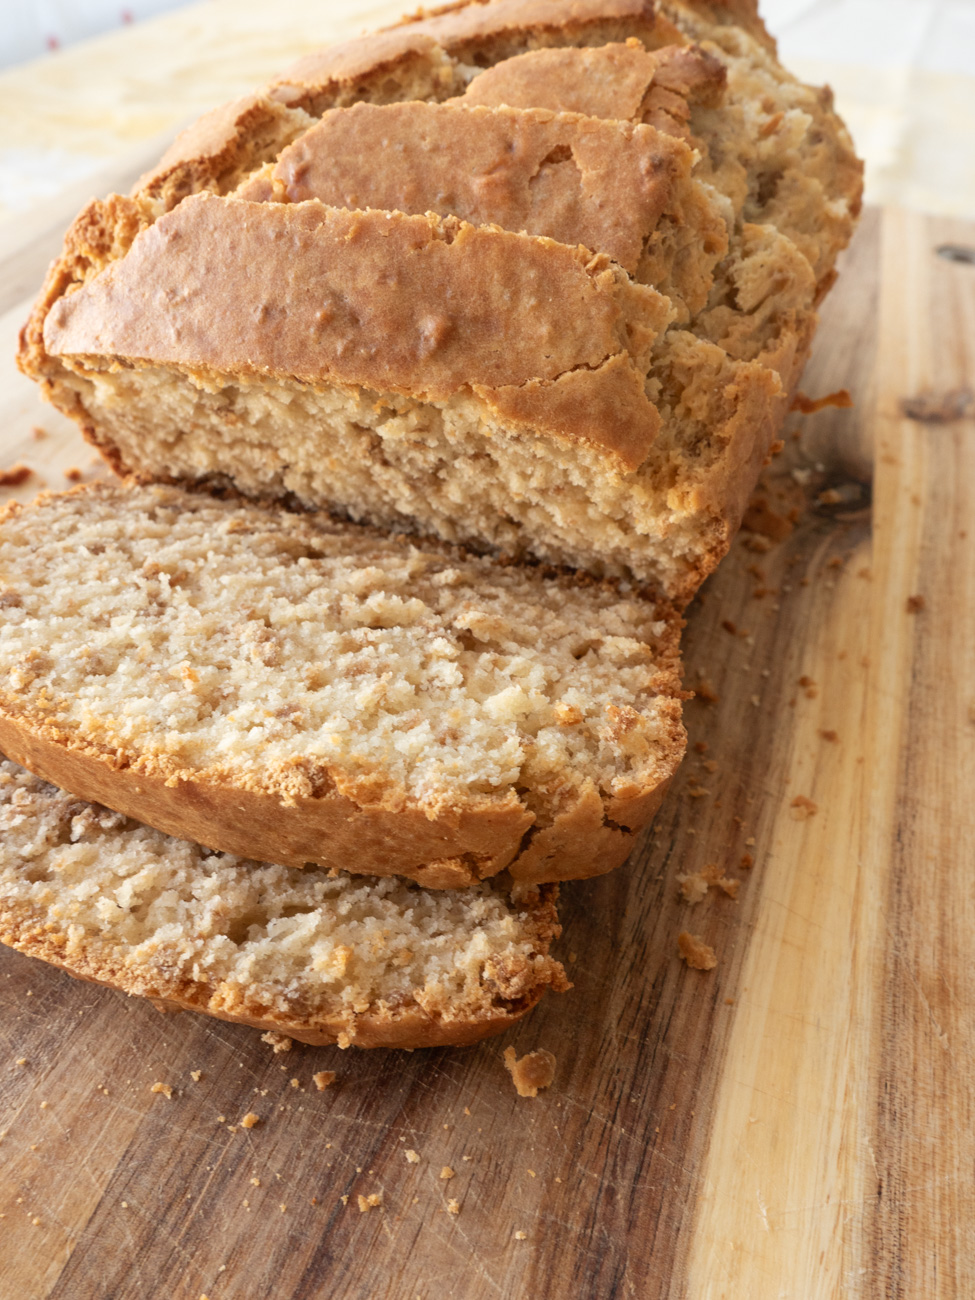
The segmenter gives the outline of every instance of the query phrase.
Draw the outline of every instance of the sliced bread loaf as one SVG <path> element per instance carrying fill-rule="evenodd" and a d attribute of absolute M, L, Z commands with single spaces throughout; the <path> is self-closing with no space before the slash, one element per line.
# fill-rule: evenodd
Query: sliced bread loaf
<path fill-rule="evenodd" d="M 167 832 L 221 850 L 292 867 L 310 863 L 376 875 L 404 874 L 432 887 L 466 886 L 507 868 L 518 883 L 597 875 L 620 864 L 657 807 L 683 753 L 677 650 L 680 619 L 628 587 L 503 564 L 328 519 L 162 487 L 138 488 L 99 484 L 5 509 L 0 520 L 0 746 L 7 755 L 62 787 Z"/>
<path fill-rule="evenodd" d="M 341 507 L 353 517 L 649 583 L 671 600 L 685 602 L 726 550 L 804 363 L 815 327 L 815 308 L 859 206 L 859 167 L 827 96 L 801 86 L 779 67 L 752 4 L 671 3 L 660 13 L 644 0 L 497 0 L 459 5 L 312 57 L 249 100 L 219 111 L 188 134 L 131 196 L 93 204 L 75 224 L 22 339 L 21 364 L 115 464 L 148 480 L 229 483 L 251 495 L 293 496 L 308 507 Z M 604 346 L 606 316 L 572 288 L 584 268 L 591 280 L 614 281 L 613 347 Z M 466 158 L 469 174 L 451 179 L 437 163 L 438 147 Z M 553 340 L 592 327 L 589 349 L 553 349 Z M 510 226 L 514 233 L 456 225 L 456 215 Z M 386 210 L 352 219 L 337 203 Z M 594 151 L 619 160 L 608 179 Z M 481 342 L 473 365 L 459 340 Z M 295 285 L 313 309 L 296 313 Z M 362 274 L 351 285 L 345 271 L 358 259 Z M 565 247 L 522 233 L 554 233 Z"/>
<path fill-rule="evenodd" d="M 0 941 L 87 979 L 151 999 L 170 1009 L 190 1009 L 316 1044 L 415 1047 L 470 1043 L 502 1031 L 532 1007 L 548 988 L 568 988 L 562 967 L 548 952 L 558 932 L 554 886 L 509 891 L 486 882 L 462 891 L 429 892 L 403 880 L 353 877 L 342 871 L 301 870 L 218 855 L 66 794 L 7 761 L 0 761 Z"/>

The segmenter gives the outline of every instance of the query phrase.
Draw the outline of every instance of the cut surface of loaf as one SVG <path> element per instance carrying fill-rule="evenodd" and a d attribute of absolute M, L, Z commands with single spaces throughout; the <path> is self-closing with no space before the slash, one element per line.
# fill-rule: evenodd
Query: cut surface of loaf
<path fill-rule="evenodd" d="M 286 868 L 207 851 L 67 794 L 5 760 L 0 760 L 0 941 L 88 979 L 180 1009 L 194 1010 L 317 1044 L 411 1047 L 469 1043 L 503 1030 L 533 1006 L 548 988 L 568 988 L 562 966 L 548 954 L 559 931 L 553 885 L 515 891 L 484 882 L 462 891 L 428 891 L 402 880 L 365 878 L 340 871 Z"/>
<path fill-rule="evenodd" d="M 666 598 L 684 604 L 726 550 L 801 372 L 837 253 L 849 237 L 859 204 L 860 168 L 827 94 L 800 85 L 779 66 L 752 5 L 610 0 L 498 0 L 460 5 L 310 57 L 269 87 L 199 123 L 127 199 L 115 196 L 81 214 L 23 336 L 20 363 L 119 468 L 146 480 L 209 483 L 346 511 L 353 518 L 650 584 Z M 614 258 L 617 351 L 602 347 L 606 319 L 571 291 L 558 268 L 571 256 L 605 281 Z M 454 364 L 480 300 L 499 338 L 486 343 L 513 373 L 502 383 L 485 384 L 483 366 Z M 373 210 L 384 212 L 389 258 L 364 233 L 358 254 L 366 270 L 351 292 L 344 270 L 357 253 L 336 259 L 329 234 L 351 221 L 362 233 L 379 229 Z M 288 330 L 267 284 L 307 278 L 323 304 Z M 538 273 L 503 306 L 486 293 L 486 280 L 531 261 Z M 570 336 L 592 327 L 592 347 L 556 362 L 547 332 L 553 320 Z M 401 251 L 422 224 L 424 252 Z M 434 390 L 446 364 L 455 382 L 449 393 Z M 434 265 L 430 240 L 453 246 Z"/>
<path fill-rule="evenodd" d="M 0 517 L 0 743 L 6 755 L 80 797 L 96 800 L 159 829 L 218 849 L 289 866 L 315 863 L 376 875 L 399 873 L 433 887 L 464 886 L 507 868 L 515 881 L 544 881 L 596 875 L 620 864 L 655 811 L 683 753 L 675 614 L 626 587 L 508 565 L 330 520 L 171 488 L 98 484 L 7 510 Z"/>

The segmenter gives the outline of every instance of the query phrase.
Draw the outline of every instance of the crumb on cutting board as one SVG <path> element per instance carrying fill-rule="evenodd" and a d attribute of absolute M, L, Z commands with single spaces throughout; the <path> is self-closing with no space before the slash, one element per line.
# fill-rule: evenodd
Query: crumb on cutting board
<path fill-rule="evenodd" d="M 536 1097 L 539 1090 L 550 1086 L 554 1078 L 557 1061 L 553 1054 L 544 1049 L 537 1049 L 518 1059 L 513 1047 L 507 1047 L 503 1054 L 504 1063 L 511 1076 L 519 1097 Z"/>
<path fill-rule="evenodd" d="M 152 1084 L 149 1091 L 156 1094 L 164 1094 L 168 1099 L 172 1099 L 174 1090 L 171 1085 L 157 1081 Z"/>
<path fill-rule="evenodd" d="M 261 1041 L 271 1046 L 274 1054 L 280 1054 L 291 1050 L 294 1041 L 288 1036 L 274 1031 L 268 1031 L 261 1035 Z"/>
<path fill-rule="evenodd" d="M 336 1079 L 336 1072 L 332 1071 L 320 1071 L 313 1074 L 312 1078 L 317 1090 L 322 1092 L 331 1085 Z"/>
<path fill-rule="evenodd" d="M 717 964 L 717 957 L 712 947 L 705 942 L 698 936 L 693 935 L 686 931 L 682 931 L 678 936 L 678 945 L 681 956 L 688 966 L 694 969 L 705 971 L 713 969 Z"/>
<path fill-rule="evenodd" d="M 260 1118 L 255 1112 L 247 1112 L 240 1121 L 240 1126 L 247 1129 L 252 1129 L 260 1123 Z"/>
<path fill-rule="evenodd" d="M 357 1196 L 357 1202 L 360 1213 L 364 1213 L 373 1208 L 382 1206 L 382 1192 L 377 1193 L 372 1193 L 366 1196 L 360 1195 Z"/>
<path fill-rule="evenodd" d="M 708 864 L 695 873 L 678 874 L 677 879 L 681 896 L 689 904 L 695 904 L 703 900 L 711 887 L 719 888 L 731 898 L 736 898 L 740 885 L 740 881 L 725 876 L 723 869 L 716 864 Z"/>
<path fill-rule="evenodd" d="M 22 485 L 33 476 L 33 470 L 26 464 L 19 462 L 8 469 L 0 471 L 0 487 L 17 487 Z"/>

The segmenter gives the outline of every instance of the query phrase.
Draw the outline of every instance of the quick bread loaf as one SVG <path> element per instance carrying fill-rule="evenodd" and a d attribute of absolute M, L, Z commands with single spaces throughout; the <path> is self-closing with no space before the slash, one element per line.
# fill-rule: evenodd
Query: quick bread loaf
<path fill-rule="evenodd" d="M 352 518 L 645 583 L 681 605 L 724 554 L 788 404 L 812 340 L 816 308 L 859 208 L 860 168 L 827 94 L 802 87 L 781 68 L 751 4 L 643 3 L 636 0 L 496 0 L 460 5 L 307 58 L 275 82 L 194 126 L 130 195 L 92 204 L 74 225 L 23 337 L 20 362 L 118 468 L 146 479 L 218 486 L 346 512 Z"/>
<path fill-rule="evenodd" d="M 295 867 L 310 863 L 374 875 L 400 874 L 435 888 L 465 886 L 506 869 L 514 882 L 540 882 L 596 875 L 621 864 L 659 804 L 683 753 L 676 616 L 627 587 L 507 564 L 325 518 L 160 486 L 136 488 L 102 482 L 0 513 L 0 750 L 51 782 L 167 832 L 220 850 Z"/>
<path fill-rule="evenodd" d="M 299 870 L 217 854 L 143 826 L 56 789 L 7 761 L 0 760 L 0 941 L 87 979 L 152 999 L 167 1008 L 193 1010 L 320 1045 L 418 1047 L 468 1043 L 502 1031 L 532 1007 L 547 989 L 568 988 L 562 966 L 548 954 L 558 931 L 554 886 L 507 888 L 485 883 L 460 891 L 429 891 L 397 878 L 375 879 L 316 869 Z"/>

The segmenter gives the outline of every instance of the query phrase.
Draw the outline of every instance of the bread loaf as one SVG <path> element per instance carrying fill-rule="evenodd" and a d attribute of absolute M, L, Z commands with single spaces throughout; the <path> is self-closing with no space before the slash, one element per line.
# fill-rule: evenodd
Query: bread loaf
<path fill-rule="evenodd" d="M 604 0 L 474 0 L 309 57 L 276 81 L 192 127 L 131 195 L 92 204 L 73 226 L 22 339 L 20 363 L 117 466 L 144 479 L 220 485 L 347 512 L 351 517 L 608 575 L 629 576 L 684 604 L 727 548 L 807 356 L 820 299 L 859 207 L 860 169 L 827 94 L 803 87 L 781 69 L 752 5 Z"/>
<path fill-rule="evenodd" d="M 381 876 L 397 873 L 436 888 L 471 885 L 504 869 L 519 883 L 598 875 L 620 864 L 654 813 L 683 753 L 675 614 L 624 586 L 510 566 L 334 520 L 163 487 L 129 488 L 104 482 L 6 509 L 0 516 L 0 745 L 6 755 L 67 790 L 207 847 L 298 868 L 307 863 Z"/>
<path fill-rule="evenodd" d="M 303 870 L 241 860 L 174 839 L 56 789 L 7 761 L 0 761 L 0 941 L 87 979 L 152 999 L 169 1009 L 190 1009 L 317 1044 L 413 1047 L 468 1043 L 502 1031 L 533 1006 L 548 988 L 568 988 L 562 966 L 548 954 L 558 932 L 554 886 L 508 890 L 487 882 L 462 891 L 426 891 L 403 880 L 353 877 L 342 871 Z"/>

